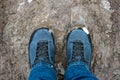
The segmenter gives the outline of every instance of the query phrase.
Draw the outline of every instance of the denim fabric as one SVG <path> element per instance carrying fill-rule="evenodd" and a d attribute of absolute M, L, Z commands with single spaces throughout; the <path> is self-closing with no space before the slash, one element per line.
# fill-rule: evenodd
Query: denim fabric
<path fill-rule="evenodd" d="M 66 78 L 63 80 L 98 80 L 91 72 L 89 69 L 88 65 L 83 62 L 74 62 L 70 64 L 68 65 L 70 66 L 68 66 L 64 77 Z"/>
<path fill-rule="evenodd" d="M 40 63 L 31 68 L 28 80 L 57 80 L 57 76 L 56 71 L 54 67 L 52 65 L 43 63 Z"/>
<path fill-rule="evenodd" d="M 69 63 L 69 67 L 68 65 L 66 72 L 65 73 L 64 79 L 65 78 L 64 80 L 99 80 L 90 72 L 89 68 L 85 63 L 81 62 L 74 62 L 70 64 Z M 54 69 L 55 68 L 47 64 L 44 65 L 40 64 L 42 65 L 37 64 L 37 65 L 33 67 L 30 71 L 30 74 L 28 80 L 57 80 L 57 77 L 56 70 Z"/>

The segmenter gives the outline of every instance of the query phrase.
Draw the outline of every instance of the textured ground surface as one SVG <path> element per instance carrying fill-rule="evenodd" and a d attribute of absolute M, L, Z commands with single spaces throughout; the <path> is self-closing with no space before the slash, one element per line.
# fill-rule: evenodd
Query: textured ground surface
<path fill-rule="evenodd" d="M 65 42 L 67 33 L 72 29 L 77 26 L 82 27 L 87 27 L 91 34 L 92 41 L 93 45 L 93 58 L 91 68 L 94 74 L 101 80 L 120 80 L 120 0 L 0 0 L 0 80 L 26 80 L 28 76 L 29 71 L 28 56 L 28 50 L 27 50 L 30 37 L 31 34 L 34 30 L 43 26 L 50 28 L 54 32 L 56 48 L 56 62 L 55 66 L 58 71 L 58 79 L 62 80 L 64 72 L 66 62 L 65 61 L 66 57 L 65 56 Z"/>

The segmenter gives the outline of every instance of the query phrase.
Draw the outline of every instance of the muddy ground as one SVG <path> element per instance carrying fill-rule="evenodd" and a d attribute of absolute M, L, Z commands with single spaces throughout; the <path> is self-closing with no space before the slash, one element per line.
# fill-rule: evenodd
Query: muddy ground
<path fill-rule="evenodd" d="M 101 80 L 120 80 L 120 0 L 0 0 L 0 80 L 27 80 L 28 75 L 30 70 L 29 66 L 28 51 L 28 44 L 30 37 L 31 34 L 34 30 L 44 26 L 50 28 L 54 32 L 56 48 L 56 54 L 55 58 L 56 60 L 55 65 L 58 72 L 58 78 L 59 80 L 63 80 L 63 75 L 65 71 L 66 65 L 65 49 L 66 37 L 67 33 L 76 27 L 86 27 L 90 31 L 91 39 L 92 37 L 93 51 L 93 57 L 91 67 L 92 72 Z"/>

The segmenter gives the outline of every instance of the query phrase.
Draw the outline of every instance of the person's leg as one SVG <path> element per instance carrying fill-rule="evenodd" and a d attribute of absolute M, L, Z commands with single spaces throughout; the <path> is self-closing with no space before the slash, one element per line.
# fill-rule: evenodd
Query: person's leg
<path fill-rule="evenodd" d="M 65 80 L 98 80 L 91 72 L 88 67 L 89 66 L 84 63 L 80 62 L 75 62 L 77 63 L 73 63 L 69 65 L 66 71 L 65 76 Z"/>
<path fill-rule="evenodd" d="M 89 33 L 86 28 L 80 28 L 76 29 L 69 33 L 68 37 L 67 38 L 67 49 L 66 47 L 67 55 L 67 62 L 68 64 L 64 79 L 67 80 L 98 80 L 91 72 L 89 68 L 91 62 L 92 52 L 92 46 Z"/>
<path fill-rule="evenodd" d="M 29 80 L 57 80 L 56 69 L 55 71 L 54 64 L 54 41 L 53 36 L 51 32 L 51 31 L 46 28 L 42 28 L 35 30 L 31 36 L 31 38 L 29 44 L 29 53 L 30 69 L 31 67 L 30 73 L 28 79 Z"/>

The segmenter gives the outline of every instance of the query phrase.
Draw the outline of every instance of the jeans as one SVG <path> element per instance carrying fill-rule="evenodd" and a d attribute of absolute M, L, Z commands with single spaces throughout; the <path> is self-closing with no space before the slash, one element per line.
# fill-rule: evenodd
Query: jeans
<path fill-rule="evenodd" d="M 87 65 L 83 62 L 74 62 L 69 64 L 65 73 L 64 80 L 98 80 L 90 71 L 88 65 Z M 28 80 L 57 80 L 57 76 L 55 68 L 51 65 L 46 63 L 40 63 L 31 68 Z"/>

